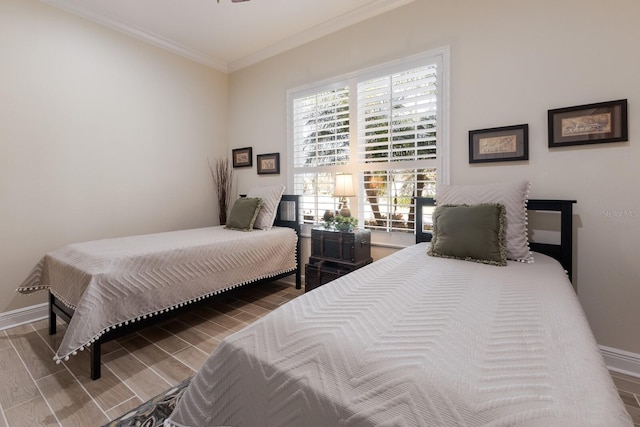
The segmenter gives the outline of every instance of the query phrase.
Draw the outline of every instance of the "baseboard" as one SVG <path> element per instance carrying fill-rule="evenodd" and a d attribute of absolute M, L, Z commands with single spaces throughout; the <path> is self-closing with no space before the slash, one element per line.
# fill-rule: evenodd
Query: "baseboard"
<path fill-rule="evenodd" d="M 43 303 L 3 313 L 0 313 L 0 330 L 2 330 L 48 318 L 48 303 Z"/>
<path fill-rule="evenodd" d="M 612 371 L 618 372 L 640 378 L 640 354 L 637 354 L 617 349 L 604 346 L 599 346 L 602 355 L 608 368 Z"/>

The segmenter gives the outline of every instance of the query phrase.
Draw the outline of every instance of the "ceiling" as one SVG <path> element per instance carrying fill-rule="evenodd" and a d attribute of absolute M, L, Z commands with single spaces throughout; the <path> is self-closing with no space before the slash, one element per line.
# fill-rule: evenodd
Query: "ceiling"
<path fill-rule="evenodd" d="M 41 0 L 44 2 L 176 53 L 225 72 L 232 72 L 335 31 L 409 3 L 414 0 L 255 0 L 240 2 L 228 0 L 156 0 Z"/>

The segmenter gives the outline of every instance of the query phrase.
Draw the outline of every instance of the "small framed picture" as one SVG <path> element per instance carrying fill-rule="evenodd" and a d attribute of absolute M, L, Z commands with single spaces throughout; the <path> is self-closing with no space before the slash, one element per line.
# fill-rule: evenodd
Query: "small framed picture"
<path fill-rule="evenodd" d="M 232 149 L 232 160 L 233 168 L 250 167 L 253 165 L 252 158 L 252 147 L 246 147 L 244 148 Z"/>
<path fill-rule="evenodd" d="M 507 161 L 528 160 L 528 124 L 521 124 L 512 126 L 491 128 L 478 130 L 469 131 L 469 163 L 496 162 Z"/>
<path fill-rule="evenodd" d="M 556 147 L 587 144 L 628 141 L 627 104 L 627 99 L 605 102 L 548 110 L 548 147 Z"/>
<path fill-rule="evenodd" d="M 280 164 L 279 153 L 271 153 L 269 154 L 263 154 L 257 155 L 257 174 L 280 174 Z"/>

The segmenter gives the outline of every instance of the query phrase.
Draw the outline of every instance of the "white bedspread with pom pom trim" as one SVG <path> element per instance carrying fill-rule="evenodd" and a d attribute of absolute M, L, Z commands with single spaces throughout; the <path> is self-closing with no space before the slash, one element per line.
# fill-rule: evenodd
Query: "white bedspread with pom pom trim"
<path fill-rule="evenodd" d="M 100 240 L 71 244 L 44 256 L 17 290 L 22 294 L 48 289 L 61 301 L 75 312 L 54 359 L 63 360 L 88 346 L 106 332 L 115 327 L 169 310 L 240 285 L 296 270 L 296 248 L 297 236 L 294 229 L 283 227 L 245 232 L 226 229 L 222 226 L 211 227 Z"/>

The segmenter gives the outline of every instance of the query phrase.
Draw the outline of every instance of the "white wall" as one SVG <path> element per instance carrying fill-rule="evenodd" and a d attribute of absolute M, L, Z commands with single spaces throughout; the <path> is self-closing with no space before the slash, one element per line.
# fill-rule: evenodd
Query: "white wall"
<path fill-rule="evenodd" d="M 230 118 L 229 139 L 231 148 L 254 146 L 254 153 L 278 151 L 284 156 L 287 152 L 286 115 L 286 90 L 337 75 L 446 45 L 451 46 L 451 183 L 481 183 L 526 178 L 532 182 L 532 198 L 577 198 L 575 221 L 577 225 L 576 267 L 574 274 L 579 296 L 599 344 L 640 354 L 640 342 L 637 331 L 640 324 L 640 271 L 637 260 L 640 232 L 640 198 L 635 187 L 640 178 L 639 120 L 636 112 L 640 107 L 640 60 L 637 43 L 640 38 L 640 3 L 635 0 L 617 0 L 598 2 L 542 0 L 533 2 L 452 0 L 440 2 L 418 0 L 408 5 L 234 73 L 230 77 Z M 546 113 L 549 109 L 623 98 L 629 99 L 629 142 L 556 149 L 548 149 Z M 526 162 L 468 165 L 468 130 L 528 123 L 530 131 L 530 160 Z M 266 181 L 254 169 L 237 170 L 239 191 L 246 191 L 253 183 Z M 626 211 L 638 214 L 628 217 L 608 217 L 604 211 Z M 285 160 L 282 174 L 269 180 L 285 183 L 287 170 Z M 387 249 L 373 251 L 376 258 L 385 255 Z"/>
<path fill-rule="evenodd" d="M 226 75 L 61 11 L 36 0 L 0 0 L 0 313 L 45 301 L 46 294 L 30 297 L 16 295 L 15 290 L 43 254 L 71 242 L 126 235 L 212 225 L 218 221 L 207 158 L 227 155 L 228 80 Z"/>

